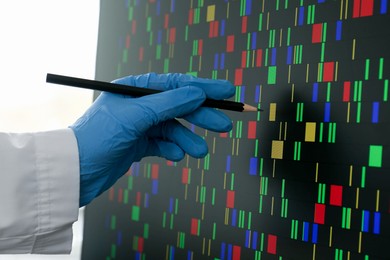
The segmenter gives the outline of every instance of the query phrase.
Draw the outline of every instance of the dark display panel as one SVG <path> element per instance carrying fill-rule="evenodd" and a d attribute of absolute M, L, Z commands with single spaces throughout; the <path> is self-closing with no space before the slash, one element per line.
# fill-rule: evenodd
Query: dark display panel
<path fill-rule="evenodd" d="M 207 139 L 210 153 L 203 159 L 186 158 L 177 163 L 157 158 L 145 159 L 137 164 L 110 189 L 86 208 L 83 259 L 359 259 L 390 259 L 390 116 L 389 93 L 390 63 L 390 29 L 389 2 L 385 0 L 321 0 L 315 1 L 293 0 L 188 0 L 136 0 L 120 1 L 101 1 L 96 79 L 108 81 L 131 74 L 180 72 L 202 77 L 230 80 L 237 88 L 234 100 L 257 106 L 265 111 L 257 113 L 226 112 L 233 120 L 234 129 L 228 133 L 214 133 L 187 124 L 188 128 Z"/>

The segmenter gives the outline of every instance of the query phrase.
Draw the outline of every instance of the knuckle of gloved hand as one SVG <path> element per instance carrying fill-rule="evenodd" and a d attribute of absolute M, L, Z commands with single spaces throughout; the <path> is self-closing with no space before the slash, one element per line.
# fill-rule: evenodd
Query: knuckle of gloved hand
<path fill-rule="evenodd" d="M 166 85 L 171 87 L 168 88 L 175 89 L 180 87 L 180 82 L 182 82 L 182 76 L 185 74 L 175 73 L 169 73 L 164 75 L 166 80 Z"/>
<path fill-rule="evenodd" d="M 195 108 L 199 107 L 204 101 L 206 98 L 206 93 L 200 88 L 192 86 L 190 86 L 181 89 L 184 91 L 184 89 L 186 90 L 183 94 L 183 98 L 185 98 L 189 104 L 190 103 L 191 103 L 195 105 Z"/>
<path fill-rule="evenodd" d="M 155 125 L 159 123 L 160 119 L 158 113 L 149 105 L 140 105 L 142 104 L 138 105 L 142 108 L 141 110 L 143 114 L 143 118 L 147 121 L 145 122 L 150 122 L 150 125 Z"/>
<path fill-rule="evenodd" d="M 130 105 L 132 106 L 128 108 L 131 114 L 130 118 L 126 124 L 126 125 L 131 126 L 131 129 L 136 132 L 135 133 L 136 136 L 140 136 L 144 135 L 147 130 L 151 127 L 158 124 L 159 120 L 159 117 L 157 113 L 152 109 L 150 105 L 145 104 L 143 103 L 137 102 Z"/>
<path fill-rule="evenodd" d="M 137 75 L 134 80 L 135 84 L 133 84 L 137 87 L 145 88 L 148 87 L 149 83 L 149 81 L 150 75 L 148 74 L 140 74 L 142 75 Z"/>
<path fill-rule="evenodd" d="M 174 82 L 175 88 L 180 88 L 182 87 L 194 85 L 195 81 L 196 78 L 194 76 L 186 74 L 179 73 L 175 73 L 171 75 L 171 81 Z"/>

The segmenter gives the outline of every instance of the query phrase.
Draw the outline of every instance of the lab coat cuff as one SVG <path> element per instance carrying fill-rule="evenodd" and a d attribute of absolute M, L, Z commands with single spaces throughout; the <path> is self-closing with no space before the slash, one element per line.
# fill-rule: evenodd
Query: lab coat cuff
<path fill-rule="evenodd" d="M 39 174 L 38 178 L 39 188 L 39 196 L 38 211 L 39 216 L 38 235 L 35 242 L 33 253 L 42 253 L 46 254 L 59 253 L 70 253 L 72 245 L 72 224 L 78 219 L 79 201 L 79 158 L 76 137 L 71 129 L 58 130 L 39 133 L 35 134 L 36 163 Z"/>

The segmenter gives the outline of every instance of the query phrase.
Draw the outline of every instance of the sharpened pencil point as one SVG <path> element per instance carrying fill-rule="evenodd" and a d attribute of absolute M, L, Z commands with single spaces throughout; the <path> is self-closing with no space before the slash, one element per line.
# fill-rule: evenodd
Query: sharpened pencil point
<path fill-rule="evenodd" d="M 252 106 L 245 104 L 244 104 L 243 108 L 243 112 L 253 112 L 264 111 L 261 109 L 259 109 L 253 106 Z"/>

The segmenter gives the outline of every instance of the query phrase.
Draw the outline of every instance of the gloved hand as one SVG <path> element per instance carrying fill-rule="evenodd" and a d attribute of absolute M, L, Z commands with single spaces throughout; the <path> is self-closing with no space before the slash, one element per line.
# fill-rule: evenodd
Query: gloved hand
<path fill-rule="evenodd" d="M 114 81 L 115 83 L 162 90 L 171 90 L 157 94 L 136 98 L 128 96 L 103 92 L 85 113 L 71 127 L 75 134 L 78 143 L 80 164 L 80 207 L 85 205 L 113 185 L 117 179 L 127 172 L 133 162 L 139 161 L 145 156 L 159 156 L 174 161 L 179 161 L 187 154 L 196 158 L 204 157 L 208 152 L 207 145 L 203 139 L 186 128 L 174 118 L 183 118 L 196 125 L 212 131 L 223 132 L 231 131 L 232 125 L 231 120 L 222 112 L 212 108 L 200 107 L 206 98 L 225 99 L 234 95 L 235 89 L 233 85 L 227 81 L 196 78 L 190 75 L 178 74 L 157 74 L 151 73 L 138 76 L 130 76 Z"/>

